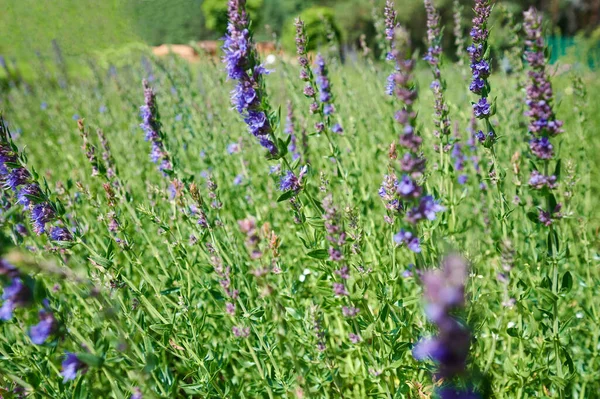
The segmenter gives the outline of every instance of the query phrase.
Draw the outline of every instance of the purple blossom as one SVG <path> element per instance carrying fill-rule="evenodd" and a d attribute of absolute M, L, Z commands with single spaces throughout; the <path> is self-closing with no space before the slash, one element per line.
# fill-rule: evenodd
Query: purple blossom
<path fill-rule="evenodd" d="M 87 365 L 78 358 L 76 354 L 70 352 L 66 352 L 65 358 L 61 365 L 62 367 L 61 374 L 63 377 L 63 382 L 65 383 L 68 381 L 74 380 L 79 372 L 84 373 L 87 371 Z"/>
<path fill-rule="evenodd" d="M 491 110 L 491 105 L 488 103 L 486 98 L 484 97 L 485 98 L 481 98 L 478 102 L 473 104 L 473 108 L 474 114 L 477 118 L 486 118 L 490 116 Z"/>
<path fill-rule="evenodd" d="M 354 344 L 358 344 L 362 340 L 359 334 L 349 333 L 349 340 Z"/>
<path fill-rule="evenodd" d="M 229 21 L 223 45 L 224 54 L 223 61 L 226 66 L 226 71 L 229 79 L 238 81 L 232 93 L 232 103 L 247 125 L 250 133 L 257 138 L 258 142 L 273 155 L 277 154 L 277 148 L 272 139 L 273 133 L 271 122 L 267 116 L 268 112 L 263 103 L 262 81 L 263 75 L 267 74 L 267 70 L 256 61 L 258 58 L 252 42 L 251 35 L 248 28 L 249 22 L 245 8 L 245 0 L 228 0 L 228 13 Z"/>
<path fill-rule="evenodd" d="M 143 399 L 143 397 L 141 389 L 139 387 L 135 387 L 134 390 L 134 392 L 130 398 L 131 399 Z"/>
<path fill-rule="evenodd" d="M 32 299 L 32 293 L 29 287 L 24 283 L 20 277 L 14 277 L 9 285 L 4 288 L 2 296 L 3 303 L 0 309 L 0 320 L 9 320 L 12 318 L 12 314 L 15 309 L 20 306 L 25 306 L 29 304 Z"/>
<path fill-rule="evenodd" d="M 33 224 L 33 228 L 36 234 L 40 235 L 46 231 L 46 224 L 54 220 L 56 215 L 54 210 L 48 202 L 42 202 L 33 206 L 31 210 L 31 219 Z"/>
<path fill-rule="evenodd" d="M 344 317 L 348 318 L 352 318 L 357 316 L 360 310 L 357 308 L 350 306 L 343 306 L 342 309 L 342 313 Z"/>
<path fill-rule="evenodd" d="M 149 86 L 148 81 L 144 80 L 143 83 L 145 104 L 140 107 L 140 115 L 142 119 L 140 126 L 145 133 L 146 140 L 151 142 L 151 148 L 150 157 L 152 161 L 158 165 L 158 169 L 164 173 L 172 171 L 172 165 L 169 154 L 164 147 L 164 136 L 162 133 L 160 119 L 158 111 L 158 107 L 156 101 L 156 96 L 153 89 Z"/>
<path fill-rule="evenodd" d="M 550 188 L 548 189 L 553 189 L 557 187 L 557 179 L 555 175 L 550 176 L 546 176 L 542 174 L 535 169 L 530 175 L 529 184 L 531 188 L 536 189 L 541 189 L 545 187 Z"/>
<path fill-rule="evenodd" d="M 243 327 L 233 326 L 232 329 L 232 331 L 236 337 L 241 338 L 246 338 L 249 336 L 250 332 L 250 328 L 248 327 Z"/>
<path fill-rule="evenodd" d="M 386 0 L 384 11 L 385 23 L 385 39 L 389 42 L 390 50 L 387 54 L 386 57 L 387 60 L 393 60 L 395 57 L 393 53 L 395 47 L 394 38 L 395 30 L 397 27 L 396 16 L 397 16 L 396 12 L 394 8 L 394 4 L 392 0 Z"/>
<path fill-rule="evenodd" d="M 333 285 L 333 290 L 335 295 L 340 296 L 345 296 L 349 295 L 348 291 L 346 289 L 345 285 L 342 283 L 334 282 Z"/>
<path fill-rule="evenodd" d="M 27 184 L 18 191 L 17 198 L 18 202 L 22 205 L 27 208 L 32 202 L 35 203 L 40 201 L 44 197 L 38 184 L 34 183 Z"/>
<path fill-rule="evenodd" d="M 552 87 L 547 75 L 546 70 L 545 44 L 542 29 L 542 17 L 534 7 L 523 13 L 524 19 L 525 43 L 527 47 L 525 55 L 530 67 L 529 75 L 530 79 L 530 83 L 526 89 L 527 97 L 526 104 L 529 109 L 525 114 L 530 117 L 530 122 L 529 129 L 531 133 L 539 135 L 543 137 L 550 136 L 554 136 L 562 132 L 562 121 L 557 120 L 552 109 L 553 93 Z"/>
<path fill-rule="evenodd" d="M 41 310 L 39 313 L 39 318 L 40 320 L 38 324 L 31 327 L 29 331 L 29 335 L 33 343 L 37 345 L 41 345 L 56 331 L 58 327 L 58 323 L 55 318 L 52 312 L 45 310 Z"/>
<path fill-rule="evenodd" d="M 66 241 L 72 241 L 73 239 L 72 235 L 69 231 L 69 230 L 63 227 L 60 227 L 56 226 L 51 229 L 50 236 L 52 240 L 57 241 L 65 242 Z"/>
<path fill-rule="evenodd" d="M 229 155 L 230 155 L 241 152 L 240 151 L 240 145 L 237 143 L 232 143 L 227 146 L 227 151 Z"/>
<path fill-rule="evenodd" d="M 28 183 L 31 177 L 30 173 L 23 167 L 18 167 L 13 169 L 5 176 L 4 181 L 6 187 L 11 189 L 16 192 L 18 187 L 27 183 Z"/>
<path fill-rule="evenodd" d="M 402 229 L 394 236 L 394 240 L 396 244 L 401 245 L 405 244 L 410 250 L 416 253 L 421 253 L 420 242 L 417 236 L 416 238 L 410 231 Z"/>
<path fill-rule="evenodd" d="M 453 311 L 465 305 L 465 283 L 467 276 L 467 262 L 459 256 L 452 255 L 445 258 L 442 265 L 442 270 L 425 271 L 422 278 L 426 303 L 426 315 L 438 328 L 438 336 L 431 338 L 425 339 L 418 343 L 413 350 L 413 355 L 417 360 L 432 359 L 438 364 L 437 378 L 449 379 L 464 372 L 466 368 L 466 364 L 471 337 L 469 330 L 451 315 Z"/>
<path fill-rule="evenodd" d="M 540 138 L 534 138 L 530 140 L 529 145 L 530 143 L 530 148 L 532 152 L 537 158 L 547 160 L 552 158 L 554 154 L 553 150 L 553 146 L 550 141 L 548 137 L 542 137 Z"/>

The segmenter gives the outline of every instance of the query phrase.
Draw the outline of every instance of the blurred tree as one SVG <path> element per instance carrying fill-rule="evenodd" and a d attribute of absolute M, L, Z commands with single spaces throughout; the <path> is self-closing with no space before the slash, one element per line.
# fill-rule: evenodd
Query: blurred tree
<path fill-rule="evenodd" d="M 223 36 L 226 32 L 228 20 L 227 12 L 228 8 L 226 0 L 204 0 L 201 8 L 206 20 L 206 27 L 214 33 L 219 34 L 219 37 Z M 247 0 L 246 7 L 255 26 L 260 26 L 260 11 L 263 5 L 263 0 Z"/>
<path fill-rule="evenodd" d="M 316 50 L 321 47 L 328 46 L 327 30 L 325 20 L 334 32 L 336 41 L 342 43 L 342 36 L 341 31 L 335 17 L 335 13 L 333 9 L 328 7 L 321 7 L 315 6 L 305 10 L 300 14 L 300 18 L 305 22 L 306 32 L 309 40 L 307 47 L 308 51 Z M 282 40 L 284 47 L 290 51 L 294 51 L 295 47 L 295 28 L 292 17 L 286 25 L 283 33 Z"/>

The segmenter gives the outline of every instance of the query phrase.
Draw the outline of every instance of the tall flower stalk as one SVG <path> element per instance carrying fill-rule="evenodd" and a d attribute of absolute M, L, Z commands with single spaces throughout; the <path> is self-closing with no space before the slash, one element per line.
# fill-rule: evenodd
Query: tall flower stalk
<path fill-rule="evenodd" d="M 489 173 L 490 181 L 496 186 L 499 205 L 499 214 L 498 219 L 502 227 L 502 235 L 503 239 L 509 238 L 506 222 L 508 216 L 506 200 L 503 191 L 504 178 L 505 172 L 500 168 L 494 147 L 498 137 L 489 119 L 495 114 L 495 106 L 490 99 L 491 86 L 488 79 L 491 73 L 491 66 L 490 49 L 488 43 L 489 34 L 488 21 L 492 9 L 491 0 L 475 0 L 473 24 L 471 32 L 472 43 L 467 49 L 471 59 L 472 80 L 469 87 L 470 91 L 478 96 L 479 100 L 472 104 L 474 118 L 483 121 L 483 129 L 478 130 L 475 135 L 478 141 L 491 152 L 492 168 Z"/>
<path fill-rule="evenodd" d="M 476 399 L 480 396 L 468 388 L 464 389 L 459 387 L 465 384 L 456 384 L 466 375 L 467 362 L 471 338 L 470 330 L 454 316 L 455 311 L 465 307 L 465 286 L 468 273 L 468 265 L 464 259 L 456 255 L 450 255 L 443 260 L 441 269 L 424 272 L 422 279 L 426 304 L 426 314 L 429 320 L 436 325 L 438 332 L 437 336 L 429 339 L 425 339 L 418 343 L 413 350 L 413 356 L 418 360 L 432 359 L 436 362 L 438 369 L 435 375 L 437 379 L 443 379 L 442 385 L 436 388 L 436 393 L 442 398 L 451 398 Z"/>
<path fill-rule="evenodd" d="M 415 86 L 413 72 L 415 61 L 411 55 L 410 40 L 406 31 L 401 29 L 397 29 L 396 47 L 394 53 L 399 69 L 394 76 L 396 95 L 403 105 L 401 109 L 396 113 L 395 118 L 402 128 L 398 143 L 404 153 L 399 158 L 399 168 L 390 163 L 390 172 L 385 178 L 379 193 L 385 202 L 389 212 L 388 220 L 392 222 L 396 218 L 403 217 L 403 228 L 393 237 L 397 245 L 405 245 L 412 251 L 416 253 L 421 252 L 420 241 L 418 227 L 419 223 L 425 219 L 434 220 L 436 216 L 443 208 L 432 196 L 424 194 L 423 179 L 426 162 L 422 154 L 421 147 L 422 139 L 416 129 L 416 112 L 413 107 L 418 95 Z M 394 144 L 390 157 L 392 161 L 397 158 Z"/>
<path fill-rule="evenodd" d="M 470 34 L 472 38 L 472 44 L 467 48 L 471 61 L 472 80 L 469 87 L 470 91 L 477 95 L 479 100 L 473 104 L 473 112 L 476 118 L 484 121 L 484 130 L 480 130 L 478 134 L 478 139 L 483 143 L 485 147 L 492 149 L 496 139 L 496 134 L 489 120 L 493 113 L 493 109 L 489 99 L 490 91 L 490 85 L 488 79 L 491 72 L 490 58 L 488 42 L 489 32 L 487 28 L 487 24 L 491 11 L 492 7 L 489 0 L 475 0 L 473 26 Z"/>
<path fill-rule="evenodd" d="M 526 104 L 528 108 L 526 115 L 530 120 L 528 129 L 531 136 L 529 143 L 530 151 L 534 161 L 529 181 L 529 185 L 533 194 L 545 199 L 545 203 L 538 206 L 537 218 L 540 223 L 548 228 L 548 255 L 553 268 L 551 276 L 553 297 L 552 304 L 552 338 L 556 367 L 557 376 L 563 379 L 561 353 L 567 349 L 561 346 L 559 317 L 558 310 L 559 288 L 559 261 L 558 257 L 559 237 L 556 229 L 555 222 L 562 217 L 561 212 L 562 203 L 558 203 L 552 191 L 556 188 L 560 169 L 560 159 L 554 163 L 554 172 L 551 172 L 551 163 L 555 158 L 555 152 L 551 139 L 563 132 L 562 128 L 563 122 L 557 119 L 553 110 L 553 90 L 546 71 L 545 43 L 542 30 L 542 17 L 535 8 L 531 8 L 523 13 L 526 50 L 525 57 L 529 66 L 528 76 L 530 80 L 526 90 L 527 95 Z M 559 396 L 564 397 L 564 390 L 557 385 Z"/>
<path fill-rule="evenodd" d="M 229 79 L 237 81 L 236 86 L 232 93 L 231 99 L 235 108 L 243 118 L 248 127 L 249 131 L 269 153 L 272 156 L 277 156 L 279 152 L 276 142 L 273 126 L 277 125 L 276 116 L 271 114 L 270 108 L 265 91 L 263 76 L 269 72 L 260 63 L 252 39 L 252 35 L 249 29 L 249 20 L 245 7 L 245 0 L 228 0 L 228 13 L 229 21 L 223 47 L 224 53 L 223 61 L 226 65 L 226 69 Z"/>
<path fill-rule="evenodd" d="M 459 0 L 453 0 L 453 15 L 454 27 L 453 31 L 454 37 L 454 43 L 456 47 L 456 53 L 457 61 L 460 66 L 464 65 L 465 44 L 465 40 L 463 32 L 462 15 L 464 7 L 461 5 Z"/>
<path fill-rule="evenodd" d="M 394 62 L 395 72 L 392 72 L 388 77 L 386 87 L 386 94 L 391 96 L 394 94 L 395 82 L 395 75 L 398 70 L 398 66 L 395 62 L 396 58 L 394 54 L 395 43 L 394 39 L 395 29 L 399 26 L 396 20 L 397 16 L 394 6 L 393 0 L 386 0 L 384 11 L 385 41 L 386 40 L 388 44 L 386 51 L 386 60 L 389 61 Z"/>
<path fill-rule="evenodd" d="M 151 150 L 150 157 L 152 161 L 158 165 L 158 169 L 166 175 L 173 173 L 173 165 L 170 155 L 165 146 L 165 136 L 162 130 L 158 108 L 156 101 L 156 96 L 153 89 L 149 85 L 148 81 L 144 79 L 143 83 L 145 103 L 140 108 L 140 113 L 142 120 L 140 127 L 145 131 L 145 139 L 151 143 Z"/>

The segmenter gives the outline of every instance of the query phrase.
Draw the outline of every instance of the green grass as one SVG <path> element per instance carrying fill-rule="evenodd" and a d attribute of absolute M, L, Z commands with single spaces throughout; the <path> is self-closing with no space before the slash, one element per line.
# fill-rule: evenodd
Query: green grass
<path fill-rule="evenodd" d="M 295 224 L 289 201 L 278 202 L 278 176 L 269 174 L 269 162 L 228 102 L 231 87 L 219 62 L 191 66 L 171 57 L 153 62 L 154 85 L 169 149 L 176 159 L 177 177 L 186 183 L 196 182 L 204 199 L 209 202 L 204 171 L 211 171 L 223 208 L 207 208 L 211 230 L 202 230 L 187 209 L 193 202 L 188 192 L 171 199 L 168 182 L 148 159 L 149 144 L 143 140 L 138 109 L 144 102 L 141 80 L 147 75 L 136 54 L 128 64 L 122 63 L 115 77 L 108 77 L 107 65 L 96 75 L 75 79 L 64 89 L 43 78 L 28 86 L 14 87 L 2 93 L 0 106 L 20 148 L 66 210 L 67 220 L 78 222 L 83 241 L 69 249 L 55 249 L 42 237 L 18 238 L 13 229 L 21 209 L 16 207 L 0 228 L 18 244 L 5 250 L 7 258 L 37 278 L 39 290 L 64 325 L 63 338 L 35 347 L 26 335 L 27 326 L 37 322 L 36 309 L 18 310 L 13 321 L 0 324 L 0 388 L 22 384 L 35 397 L 70 398 L 129 397 L 134 387 L 140 387 L 146 397 L 301 397 L 361 398 L 370 397 L 418 398 L 432 393 L 431 364 L 414 361 L 410 350 L 420 338 L 436 332 L 422 311 L 420 280 L 402 274 L 415 259 L 411 252 L 392 243 L 398 227 L 384 223 L 385 210 L 377 192 L 388 167 L 388 148 L 400 132 L 392 117 L 399 104 L 384 94 L 388 66 L 368 63 L 332 67 L 333 92 L 345 135 L 332 137 L 339 149 L 338 163 L 332 163 L 326 136 L 308 136 L 310 168 L 305 192 L 321 202 L 326 194 L 318 189 L 324 178 L 357 248 L 346 253 L 351 272 L 348 300 L 332 295 L 333 263 L 307 254 L 326 247 L 321 215 L 306 205 L 307 223 Z M 547 229 L 526 218 L 535 203 L 527 186 L 529 171 L 526 118 L 522 114 L 525 94 L 515 89 L 515 77 L 497 74 L 492 77 L 492 96 L 497 96 L 496 129 L 501 138 L 496 147 L 509 209 L 503 236 L 495 185 L 482 192 L 471 165 L 467 185 L 458 185 L 454 173 L 439 167 L 440 154 L 434 152 L 430 72 L 420 64 L 417 74 L 420 97 L 417 105 L 427 164 L 426 188 L 448 208 L 437 220 L 424 226 L 424 268 L 436 268 L 447 251 L 458 250 L 471 261 L 466 311 L 461 315 L 473 331 L 470 368 L 495 397 L 557 397 L 560 388 L 566 397 L 593 398 L 600 390 L 596 371 L 600 368 L 598 312 L 598 164 L 600 111 L 597 74 L 583 73 L 588 96 L 578 100 L 572 85 L 572 71 L 554 77 L 557 116 L 565 122 L 565 133 L 555 142 L 563 168 L 557 193 L 566 217 L 556 225 L 560 241 L 557 265 L 562 286 L 556 298 L 547 283 L 553 267 L 547 252 Z M 108 209 L 100 177 L 93 177 L 73 115 L 84 117 L 93 144 L 99 147 L 94 131 L 101 127 L 110 141 L 123 190 L 114 209 Z M 315 118 L 309 115 L 296 67 L 279 63 L 266 80 L 272 103 L 281 109 L 282 122 L 277 135 L 282 135 L 287 99 L 294 104 L 298 135 L 302 127 L 311 133 Z M 451 119 L 466 142 L 471 109 L 466 67 L 444 66 Z M 65 351 L 94 354 L 89 371 L 72 383 L 61 383 L 60 362 Z M 235 319 L 225 312 L 226 301 L 208 244 L 231 270 L 233 286 L 240 291 Z M 262 257 L 253 260 L 237 221 L 253 216 L 260 230 Z M 107 228 L 107 213 L 116 212 L 132 246 L 122 249 Z M 557 366 L 551 307 L 557 298 L 560 326 L 560 372 Z M 317 351 L 314 318 L 321 319 L 327 350 Z M 507 286 L 496 279 L 511 251 L 513 262 Z M 340 309 L 349 300 L 361 311 L 356 319 L 344 319 Z M 275 265 L 282 271 L 256 278 L 250 271 Z M 280 237 L 279 256 L 269 248 L 269 231 Z M 233 326 L 250 327 L 249 338 L 235 338 Z M 226 148 L 232 141 L 241 143 L 242 153 L 229 155 Z M 490 155 L 479 145 L 482 168 L 486 171 Z M 356 345 L 347 340 L 349 332 L 359 333 L 363 341 Z M 517 300 L 514 307 L 503 306 L 506 295 Z M 241 185 L 233 184 L 237 175 L 244 177 Z"/>

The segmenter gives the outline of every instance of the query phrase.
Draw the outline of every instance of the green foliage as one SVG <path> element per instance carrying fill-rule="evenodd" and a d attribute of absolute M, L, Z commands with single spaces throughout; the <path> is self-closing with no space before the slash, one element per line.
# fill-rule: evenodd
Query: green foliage
<path fill-rule="evenodd" d="M 308 40 L 307 51 L 314 51 L 320 48 L 328 46 L 328 35 L 327 24 L 331 28 L 334 33 L 336 42 L 341 44 L 341 31 L 336 20 L 335 12 L 332 8 L 316 6 L 305 10 L 300 14 L 300 18 L 304 21 Z M 289 20 L 286 25 L 282 40 L 285 47 L 290 51 L 295 50 L 295 35 L 296 33 L 293 20 Z"/>
<path fill-rule="evenodd" d="M 202 4 L 202 10 L 204 13 L 206 20 L 206 27 L 210 30 L 221 34 L 222 35 L 226 32 L 228 19 L 227 21 L 227 1 L 223 0 L 205 0 Z M 248 0 L 246 3 L 246 7 L 255 25 L 260 25 L 260 15 L 259 10 L 262 8 L 264 0 Z"/>

